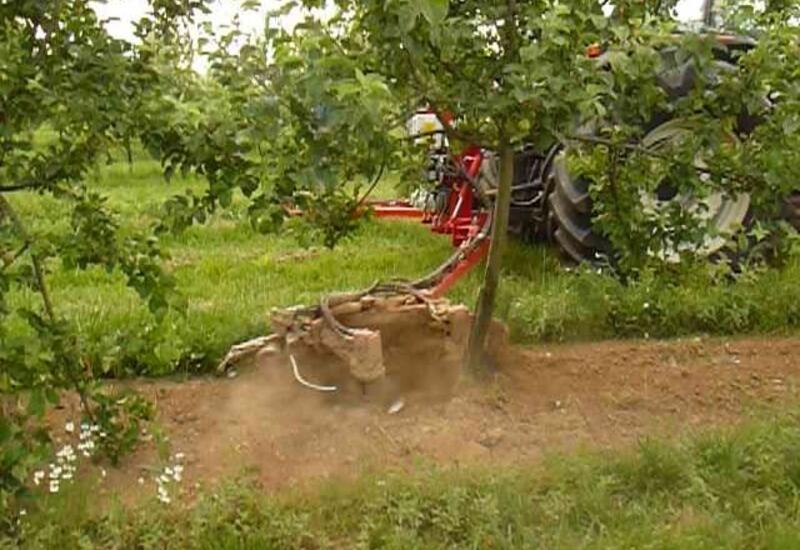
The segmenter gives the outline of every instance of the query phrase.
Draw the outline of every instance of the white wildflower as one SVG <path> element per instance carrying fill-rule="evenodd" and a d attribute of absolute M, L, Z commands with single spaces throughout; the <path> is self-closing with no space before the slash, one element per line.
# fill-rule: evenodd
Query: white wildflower
<path fill-rule="evenodd" d="M 165 504 L 170 504 L 171 500 L 168 493 L 166 489 L 162 484 L 158 486 L 157 494 L 158 500 Z"/>
<path fill-rule="evenodd" d="M 45 477 L 45 472 L 41 470 L 37 470 L 39 471 L 34 472 L 33 478 L 34 484 L 38 486 Z"/>
<path fill-rule="evenodd" d="M 70 421 L 65 424 L 65 431 L 68 433 L 73 433 L 75 428 L 75 427 L 74 423 Z"/>
<path fill-rule="evenodd" d="M 101 469 L 101 475 L 104 479 L 107 475 L 107 473 L 105 469 L 103 469 L 105 468 Z"/>
<path fill-rule="evenodd" d="M 137 480 L 140 485 L 143 485 L 145 481 L 144 478 L 140 477 L 139 476 L 138 480 Z"/>
<path fill-rule="evenodd" d="M 56 456 L 63 459 L 67 459 L 71 456 L 74 455 L 74 451 L 71 445 L 67 444 L 63 448 L 59 450 Z"/>

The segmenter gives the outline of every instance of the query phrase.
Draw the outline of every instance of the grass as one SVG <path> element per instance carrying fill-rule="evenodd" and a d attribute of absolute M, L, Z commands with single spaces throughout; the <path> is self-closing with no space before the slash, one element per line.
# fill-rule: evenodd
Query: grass
<path fill-rule="evenodd" d="M 417 223 L 380 221 L 369 222 L 334 251 L 308 246 L 289 228 L 276 235 L 259 235 L 248 225 L 243 201 L 236 201 L 232 209 L 214 216 L 207 224 L 194 227 L 180 235 L 167 237 L 162 244 L 171 256 L 168 264 L 189 304 L 187 316 L 170 315 L 161 325 L 154 321 L 133 292 L 125 287 L 121 276 L 100 270 L 68 271 L 52 262 L 50 279 L 57 310 L 75 322 L 83 335 L 88 362 L 115 375 L 139 374 L 160 375 L 209 369 L 232 344 L 267 332 L 270 308 L 315 302 L 324 292 L 364 287 L 379 279 L 420 276 L 435 267 L 451 252 L 447 239 L 432 233 Z M 672 337 L 698 333 L 715 334 L 794 332 L 800 324 L 800 261 L 794 260 L 782 269 L 750 273 L 735 282 L 712 274 L 706 266 L 681 271 L 670 277 L 643 276 L 639 282 L 625 286 L 612 277 L 587 271 L 567 272 L 545 247 L 512 242 L 506 258 L 497 314 L 509 323 L 514 337 L 519 342 L 561 341 L 624 337 Z M 158 164 L 141 157 L 132 165 L 117 163 L 99 169 L 88 185 L 106 195 L 125 232 L 145 229 L 158 218 L 163 199 L 188 188 L 201 192 L 203 183 L 196 178 L 175 179 L 168 185 L 162 178 Z M 59 202 L 47 197 L 21 194 L 11 197 L 34 232 L 58 234 L 66 229 L 68 221 Z M 452 291 L 451 299 L 473 304 L 481 277 L 478 269 Z M 19 320 L 11 327 L 17 340 L 33 342 L 33 337 Z M 26 291 L 12 296 L 12 305 L 30 304 L 37 297 Z M 381 186 L 380 195 L 390 195 L 389 183 Z"/>
<path fill-rule="evenodd" d="M 161 507 L 154 503 L 132 510 L 117 508 L 98 516 L 87 512 L 88 491 L 72 491 L 45 501 L 41 510 L 26 517 L 15 544 L 22 548 L 72 547 L 91 548 L 425 548 L 657 548 L 662 549 L 711 548 L 797 548 L 800 544 L 800 425 L 797 411 L 737 428 L 713 432 L 670 443 L 644 441 L 631 451 L 555 456 L 536 467 L 494 470 L 422 470 L 414 475 L 381 475 L 348 485 L 330 485 L 312 493 L 277 496 L 258 491 L 246 478 L 205 494 L 192 506 Z"/>

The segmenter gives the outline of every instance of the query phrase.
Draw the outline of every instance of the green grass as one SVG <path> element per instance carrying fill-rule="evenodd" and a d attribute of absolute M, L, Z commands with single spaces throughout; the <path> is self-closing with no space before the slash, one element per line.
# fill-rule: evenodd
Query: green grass
<path fill-rule="evenodd" d="M 316 302 L 324 292 L 364 287 L 379 279 L 420 276 L 439 264 L 451 251 L 447 238 L 431 234 L 426 227 L 412 222 L 370 221 L 334 251 L 319 247 L 307 249 L 290 229 L 269 237 L 255 233 L 247 223 L 244 201 L 238 200 L 231 210 L 218 214 L 206 224 L 165 239 L 163 245 L 172 257 L 168 264 L 190 306 L 185 318 L 174 314 L 158 326 L 132 291 L 126 288 L 121 276 L 100 270 L 66 271 L 52 261 L 50 278 L 57 309 L 80 327 L 88 362 L 116 374 L 164 375 L 176 371 L 195 371 L 210 368 L 232 344 L 267 332 L 270 308 Z M 713 275 L 707 266 L 683 271 L 672 277 L 646 277 L 627 287 L 611 277 L 586 271 L 568 273 L 547 248 L 513 242 L 507 254 L 497 314 L 508 322 L 517 341 L 528 342 L 578 340 L 620 337 L 672 337 L 698 333 L 723 334 L 795 331 L 800 324 L 800 261 L 794 260 L 782 269 L 751 273 L 735 282 Z M 176 178 L 168 185 L 162 178 L 158 164 L 140 157 L 132 166 L 119 162 L 99 169 L 88 184 L 106 195 L 125 232 L 147 229 L 158 217 L 163 199 L 187 189 L 202 191 L 201 180 Z M 52 198 L 22 194 L 11 197 L 34 232 L 61 232 L 69 223 L 61 204 Z M 479 269 L 452 291 L 451 299 L 473 304 L 480 279 Z M 34 340 L 19 320 L 12 327 L 18 340 Z M 31 304 L 36 297 L 27 292 L 12 296 L 13 305 Z M 382 195 L 390 194 L 391 177 L 381 188 Z"/>
<path fill-rule="evenodd" d="M 656 548 L 660 549 L 715 548 L 800 548 L 800 423 L 796 411 L 746 426 L 672 442 L 643 441 L 631 451 L 554 456 L 537 467 L 508 469 L 448 470 L 423 469 L 413 476 L 384 474 L 347 485 L 330 485 L 312 493 L 277 496 L 259 491 L 246 479 L 205 494 L 194 506 L 158 506 L 155 502 L 127 511 L 119 506 L 97 516 L 88 511 L 89 489 L 73 490 L 43 502 L 41 510 L 26 517 L 16 544 L 21 548 L 73 547 L 90 548 L 421 548 Z"/>

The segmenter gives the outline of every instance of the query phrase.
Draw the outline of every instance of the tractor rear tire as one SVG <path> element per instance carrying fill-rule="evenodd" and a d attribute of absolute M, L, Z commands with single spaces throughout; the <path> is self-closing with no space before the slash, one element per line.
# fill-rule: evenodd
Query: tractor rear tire
<path fill-rule="evenodd" d="M 574 176 L 568 171 L 566 156 L 563 151 L 554 159 L 550 175 L 550 192 L 548 196 L 548 210 L 547 223 L 550 240 L 555 242 L 567 260 L 575 263 L 596 262 L 611 250 L 610 242 L 594 230 L 592 220 L 592 202 L 589 192 L 589 181 L 584 178 Z"/>
<path fill-rule="evenodd" d="M 613 250 L 610 242 L 592 226 L 593 206 L 589 191 L 589 180 L 571 174 L 568 168 L 565 149 L 555 158 L 550 174 L 548 204 L 549 208 L 548 225 L 552 238 L 568 259 L 576 263 L 586 262 L 595 263 L 613 261 Z M 730 197 L 718 192 L 706 198 L 705 210 L 712 215 L 711 221 L 720 233 L 727 234 L 738 230 L 747 225 L 750 219 L 750 198 L 746 195 Z M 641 146 L 656 151 L 659 147 L 681 137 L 692 130 L 683 119 L 674 119 L 654 127 L 642 138 Z M 692 247 L 701 246 L 708 257 L 725 257 L 726 238 L 709 235 L 703 243 L 685 243 Z M 673 198 L 664 199 L 668 202 L 679 201 L 683 208 L 696 208 L 699 203 L 691 196 L 677 195 Z M 667 261 L 678 261 L 679 256 L 675 251 L 682 249 L 684 245 L 678 245 L 673 249 L 657 252 Z M 655 197 L 642 197 L 642 205 L 653 206 L 662 200 Z"/>

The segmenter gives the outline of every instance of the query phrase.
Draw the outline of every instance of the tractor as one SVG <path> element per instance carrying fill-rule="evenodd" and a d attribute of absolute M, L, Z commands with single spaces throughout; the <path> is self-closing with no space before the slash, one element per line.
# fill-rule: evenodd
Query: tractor
<path fill-rule="evenodd" d="M 516 153 L 509 228 L 514 233 L 552 242 L 567 260 L 576 263 L 606 261 L 614 254 L 611 244 L 594 226 L 592 201 L 587 180 L 571 173 L 566 161 L 568 144 L 557 143 L 543 150 L 530 146 Z M 434 189 L 413 202 L 423 209 L 422 217 L 435 231 L 452 235 L 454 245 L 460 245 L 479 233 L 488 215 L 485 209 L 489 207 L 498 179 L 497 159 L 493 153 L 476 147 L 468 147 L 457 155 L 451 157 L 442 124 L 451 124 L 452 117 L 421 109 L 411 119 L 408 130 L 415 136 L 437 135 L 430 156 L 429 179 L 435 182 Z M 701 200 L 678 192 L 668 182 L 664 182 L 653 197 L 643 197 L 643 201 L 658 202 L 662 208 L 669 202 L 678 202 L 681 208 L 693 210 L 707 217 L 713 230 L 697 248 L 708 257 L 717 255 L 726 247 L 729 237 L 748 224 L 751 219 L 750 197 L 746 194 L 732 195 L 718 192 Z M 715 70 L 725 71 L 733 68 L 738 52 L 745 51 L 757 44 L 754 37 L 726 32 L 726 22 L 712 0 L 681 0 L 675 10 L 680 32 L 698 32 L 712 36 L 719 45 L 715 52 Z M 663 49 L 663 70 L 654 76 L 671 101 L 689 94 L 698 76 L 692 61 L 680 61 L 674 49 Z M 683 138 L 689 129 L 677 119 L 670 120 L 668 115 L 658 115 L 647 125 L 640 146 L 653 150 Z M 783 199 L 782 216 L 800 231 L 800 190 Z M 587 49 L 587 55 L 595 57 L 600 71 L 608 64 L 601 47 L 595 45 Z M 743 114 L 736 132 L 745 135 L 757 124 L 757 120 Z M 395 215 L 398 205 L 377 205 L 378 215 Z"/>

